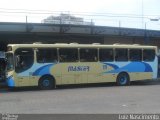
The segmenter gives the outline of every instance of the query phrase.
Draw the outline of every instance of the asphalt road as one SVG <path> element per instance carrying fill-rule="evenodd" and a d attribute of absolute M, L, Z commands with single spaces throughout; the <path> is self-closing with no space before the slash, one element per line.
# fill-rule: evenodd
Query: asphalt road
<path fill-rule="evenodd" d="M 160 82 L 137 82 L 131 84 L 133 85 L 123 87 L 110 84 L 102 85 L 73 86 L 61 87 L 54 90 L 39 90 L 36 88 L 24 88 L 12 91 L 5 89 L 0 89 L 0 113 L 16 113 L 14 114 L 23 113 L 31 113 L 31 114 L 35 113 L 44 114 L 44 113 L 77 114 L 82 113 L 86 114 L 99 113 L 99 114 L 108 113 L 160 113 Z"/>

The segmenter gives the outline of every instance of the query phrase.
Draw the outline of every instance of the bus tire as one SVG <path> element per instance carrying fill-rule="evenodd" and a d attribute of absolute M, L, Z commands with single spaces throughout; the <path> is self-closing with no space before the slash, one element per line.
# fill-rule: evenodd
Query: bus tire
<path fill-rule="evenodd" d="M 55 86 L 55 81 L 53 77 L 51 76 L 44 76 L 40 78 L 39 83 L 38 85 L 40 89 L 45 90 L 53 89 Z"/>
<path fill-rule="evenodd" d="M 128 74 L 129 73 L 123 72 L 121 73 L 119 73 L 118 77 L 117 75 L 117 80 L 116 81 L 118 86 L 125 86 L 130 84 L 130 78 Z"/>

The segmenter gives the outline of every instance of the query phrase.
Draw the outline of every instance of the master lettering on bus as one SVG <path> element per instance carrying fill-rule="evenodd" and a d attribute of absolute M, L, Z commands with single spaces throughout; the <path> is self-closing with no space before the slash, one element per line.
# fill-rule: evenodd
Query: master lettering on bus
<path fill-rule="evenodd" d="M 89 71 L 89 66 L 68 66 L 68 72 L 73 71 Z"/>

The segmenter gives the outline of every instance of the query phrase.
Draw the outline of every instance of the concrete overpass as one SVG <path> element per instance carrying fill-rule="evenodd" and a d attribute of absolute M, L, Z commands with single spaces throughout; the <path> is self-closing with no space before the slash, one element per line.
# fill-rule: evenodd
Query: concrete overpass
<path fill-rule="evenodd" d="M 64 42 L 68 43 L 72 42 L 85 43 L 91 43 L 95 42 L 109 44 L 118 43 L 143 44 L 147 44 L 160 46 L 160 40 L 159 42 L 160 36 L 160 31 L 158 31 L 139 29 L 124 28 L 116 27 L 99 26 L 89 25 L 85 25 L 57 24 L 27 23 L 17 23 L 1 22 L 0 25 L 0 50 L 6 50 L 6 45 L 10 43 L 31 43 L 35 42 L 50 43 L 55 43 L 55 42 L 59 43 Z"/>

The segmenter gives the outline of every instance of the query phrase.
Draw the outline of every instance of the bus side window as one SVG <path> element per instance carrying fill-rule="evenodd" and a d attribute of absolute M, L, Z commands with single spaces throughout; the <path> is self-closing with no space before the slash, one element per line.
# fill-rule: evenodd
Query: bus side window
<path fill-rule="evenodd" d="M 55 48 L 50 49 L 52 48 L 46 48 L 48 49 L 40 48 L 42 49 L 37 49 L 37 62 L 40 63 L 51 63 L 59 61 L 58 60 L 57 53 L 57 49 Z"/>
<path fill-rule="evenodd" d="M 113 49 L 99 49 L 99 57 L 100 61 L 104 61 L 102 62 L 109 61 L 113 61 L 114 59 Z"/>
<path fill-rule="evenodd" d="M 97 56 L 98 50 L 96 49 L 90 48 L 92 49 L 85 48 L 81 48 L 80 51 L 80 61 L 83 62 L 97 62 L 98 60 L 98 54 Z"/>
<path fill-rule="evenodd" d="M 132 61 L 141 61 L 142 59 L 142 50 L 140 49 L 130 49 L 129 52 L 129 60 Z"/>
<path fill-rule="evenodd" d="M 59 58 L 60 62 L 78 62 L 78 49 L 76 48 L 60 48 L 59 51 Z"/>
<path fill-rule="evenodd" d="M 155 58 L 155 50 L 148 49 L 144 49 L 143 52 L 143 61 L 153 61 Z"/>
<path fill-rule="evenodd" d="M 128 61 L 128 49 L 117 48 L 119 49 L 115 49 L 115 60 L 118 61 Z"/>

